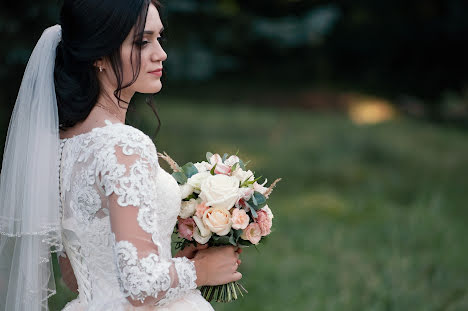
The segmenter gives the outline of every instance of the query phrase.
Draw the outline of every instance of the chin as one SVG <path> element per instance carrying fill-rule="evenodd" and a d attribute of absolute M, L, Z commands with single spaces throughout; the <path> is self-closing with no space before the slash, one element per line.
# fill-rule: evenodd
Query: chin
<path fill-rule="evenodd" d="M 144 88 L 137 92 L 147 94 L 152 94 L 160 92 L 162 88 L 162 83 L 160 82 L 158 83 L 152 83 L 152 85 L 148 85 Z"/>

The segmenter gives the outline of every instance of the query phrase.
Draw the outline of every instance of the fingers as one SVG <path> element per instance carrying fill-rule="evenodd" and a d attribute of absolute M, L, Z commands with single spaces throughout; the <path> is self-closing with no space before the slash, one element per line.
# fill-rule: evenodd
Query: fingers
<path fill-rule="evenodd" d="M 238 281 L 242 278 L 242 274 L 239 272 L 235 272 L 233 275 L 233 281 Z"/>
<path fill-rule="evenodd" d="M 199 250 L 207 249 L 208 248 L 208 244 L 197 244 L 196 249 Z"/>

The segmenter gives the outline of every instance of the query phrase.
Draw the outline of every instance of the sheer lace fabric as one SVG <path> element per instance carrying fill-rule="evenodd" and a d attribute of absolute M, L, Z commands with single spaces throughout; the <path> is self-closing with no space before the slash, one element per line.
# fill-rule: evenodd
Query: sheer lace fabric
<path fill-rule="evenodd" d="M 62 141 L 61 192 L 62 206 L 62 238 L 65 251 L 70 260 L 78 283 L 79 297 L 66 305 L 65 310 L 214 310 L 196 288 L 196 274 L 193 262 L 184 257 L 171 258 L 171 236 L 180 208 L 180 193 L 176 181 L 159 166 L 155 147 L 150 138 L 138 130 L 126 125 L 106 122 L 106 126 Z M 128 300 L 144 305 L 136 309 Z"/>

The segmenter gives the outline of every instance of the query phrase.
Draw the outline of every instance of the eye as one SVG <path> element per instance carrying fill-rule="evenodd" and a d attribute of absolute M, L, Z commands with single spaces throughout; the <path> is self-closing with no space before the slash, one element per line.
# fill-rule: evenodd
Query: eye
<path fill-rule="evenodd" d="M 146 45 L 146 44 L 150 43 L 150 42 L 146 40 L 141 40 L 143 41 L 136 41 L 135 44 L 141 47 Z"/>
<path fill-rule="evenodd" d="M 164 43 L 166 42 L 166 38 L 165 36 L 161 34 L 157 39 L 160 44 Z"/>

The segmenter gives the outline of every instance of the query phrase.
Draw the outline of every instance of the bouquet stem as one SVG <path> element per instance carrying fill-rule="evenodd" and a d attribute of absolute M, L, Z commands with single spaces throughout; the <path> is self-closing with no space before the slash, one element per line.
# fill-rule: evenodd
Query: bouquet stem
<path fill-rule="evenodd" d="M 239 293 L 243 298 L 244 294 L 249 292 L 243 287 L 243 285 L 238 282 L 232 282 L 226 284 L 214 286 L 202 286 L 200 290 L 203 297 L 210 303 L 213 299 L 217 302 L 228 303 L 235 300 L 239 299 Z"/>

